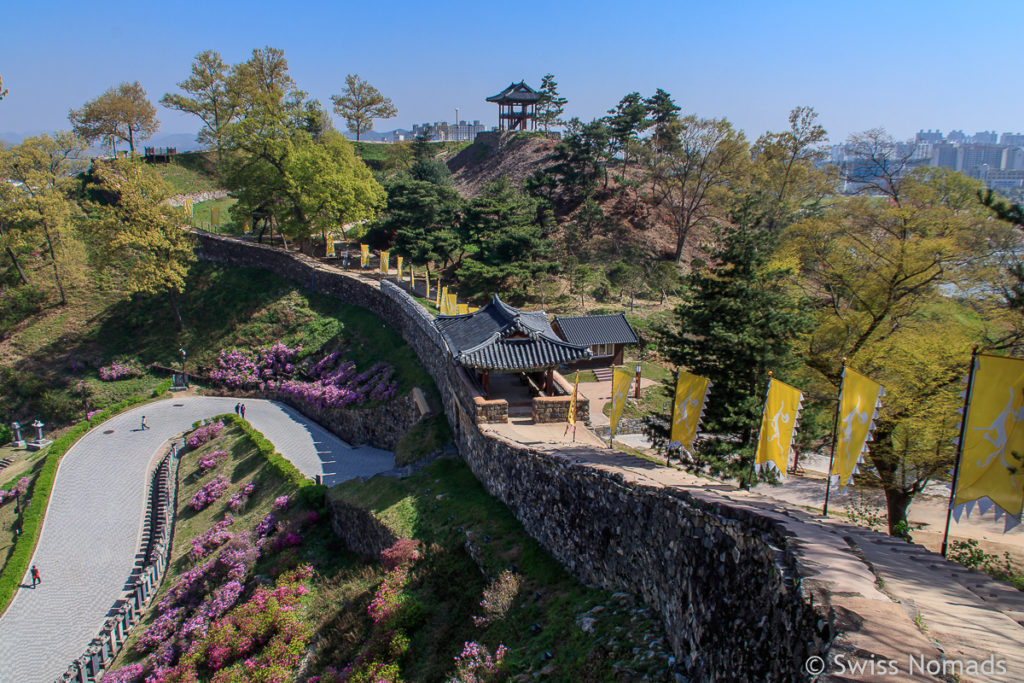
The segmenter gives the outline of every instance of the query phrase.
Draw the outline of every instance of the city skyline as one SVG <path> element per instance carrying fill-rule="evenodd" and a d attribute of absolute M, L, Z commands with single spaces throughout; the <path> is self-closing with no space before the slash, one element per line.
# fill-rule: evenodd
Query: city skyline
<path fill-rule="evenodd" d="M 713 8 L 692 3 L 636 2 L 625 12 L 619 2 L 524 2 L 515 12 L 488 5 L 393 2 L 346 6 L 310 3 L 286 15 L 276 3 L 184 4 L 173 12 L 119 1 L 85 6 L 59 1 L 8 8 L 8 25 L 14 27 L 0 47 L 0 72 L 10 93 L 0 106 L 0 133 L 31 133 L 69 127 L 66 112 L 121 82 L 139 80 L 154 103 L 187 77 L 194 55 L 205 49 L 218 50 L 230 64 L 245 60 L 253 48 L 270 45 L 284 50 L 296 83 L 326 106 L 341 89 L 346 73 L 358 73 L 394 100 L 399 116 L 375 122 L 375 130 L 411 129 L 414 123 L 452 120 L 457 107 L 461 119 L 495 126 L 498 111 L 484 99 L 521 78 L 537 88 L 544 73 L 553 72 L 568 103 L 565 114 L 588 120 L 602 115 L 632 89 L 649 96 L 658 87 L 670 92 L 686 113 L 728 118 L 752 140 L 767 130 L 784 130 L 788 112 L 795 106 L 814 106 L 834 145 L 853 133 L 882 126 L 896 139 L 908 139 L 921 129 L 1011 132 L 1022 130 L 1021 95 L 1003 84 L 1015 82 L 1012 60 L 1001 60 L 992 46 L 1012 44 L 1024 15 L 1024 6 L 1009 2 L 963 3 L 861 3 L 854 7 L 821 7 L 814 3 L 784 2 L 771 6 L 733 0 Z M 162 134 L 193 133 L 200 127 L 194 118 L 158 107 Z"/>

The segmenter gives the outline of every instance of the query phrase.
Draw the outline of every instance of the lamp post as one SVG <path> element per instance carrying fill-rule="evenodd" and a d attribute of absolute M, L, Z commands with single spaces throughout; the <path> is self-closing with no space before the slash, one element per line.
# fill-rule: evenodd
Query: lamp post
<path fill-rule="evenodd" d="M 186 371 L 186 362 L 187 352 L 182 346 L 179 350 L 181 355 L 182 373 L 182 379 L 184 386 L 188 387 L 188 381 Z"/>
<path fill-rule="evenodd" d="M 635 367 L 635 398 L 638 399 L 641 397 L 641 386 L 642 364 L 638 361 Z"/>

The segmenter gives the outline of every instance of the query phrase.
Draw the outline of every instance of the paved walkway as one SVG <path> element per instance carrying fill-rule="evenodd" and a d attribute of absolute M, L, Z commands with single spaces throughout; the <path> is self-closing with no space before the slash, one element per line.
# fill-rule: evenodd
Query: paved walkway
<path fill-rule="evenodd" d="M 856 611 L 872 620 L 857 632 L 855 646 L 864 653 L 898 661 L 905 674 L 910 656 L 980 662 L 992 656 L 1006 662 L 1007 674 L 989 678 L 964 676 L 962 680 L 1024 681 L 1024 593 L 975 571 L 970 571 L 918 546 L 831 517 L 826 520 L 793 506 L 785 492 L 792 483 L 777 487 L 761 486 L 750 492 L 615 451 L 574 448 L 543 438 L 535 439 L 531 446 L 551 450 L 594 467 L 622 473 L 627 479 L 648 485 L 686 489 L 696 493 L 712 491 L 736 503 L 757 507 L 762 513 L 779 516 L 792 526 L 800 544 L 821 549 L 847 543 L 855 546 L 866 562 L 850 562 L 850 555 L 837 555 L 818 567 L 818 578 L 833 584 L 835 590 L 866 596 Z M 927 629 L 922 633 L 913 625 L 916 619 Z M 834 539 L 829 543 L 817 543 L 817 539 Z M 876 579 L 881 579 L 879 589 L 873 585 Z M 835 593 L 834 600 L 843 598 L 842 593 Z"/>
<path fill-rule="evenodd" d="M 62 459 L 33 561 L 39 568 L 43 583 L 35 589 L 21 588 L 0 620 L 0 683 L 45 683 L 59 677 L 97 634 L 114 602 L 119 599 L 137 558 L 150 471 L 172 438 L 187 430 L 197 420 L 232 411 L 236 398 L 191 397 L 163 400 L 124 412 L 91 431 L 76 443 Z M 246 400 L 246 418 L 307 476 L 322 474 L 329 483 L 388 470 L 395 466 L 392 453 L 369 448 L 353 448 L 289 407 L 265 400 Z M 141 416 L 145 414 L 150 430 L 139 431 Z"/>

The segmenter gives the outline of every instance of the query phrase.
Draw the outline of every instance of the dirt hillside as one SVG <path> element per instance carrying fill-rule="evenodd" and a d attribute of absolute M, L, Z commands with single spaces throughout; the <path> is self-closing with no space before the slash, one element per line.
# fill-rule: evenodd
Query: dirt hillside
<path fill-rule="evenodd" d="M 558 140 L 521 134 L 496 132 L 479 135 L 476 141 L 447 162 L 455 189 L 465 198 L 476 197 L 488 183 L 507 176 L 516 186 L 521 186 L 527 177 L 551 163 L 550 159 Z"/>

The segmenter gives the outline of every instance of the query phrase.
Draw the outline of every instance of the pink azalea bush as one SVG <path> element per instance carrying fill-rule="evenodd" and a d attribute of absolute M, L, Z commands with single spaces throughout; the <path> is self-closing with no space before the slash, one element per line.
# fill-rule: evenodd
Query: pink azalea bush
<path fill-rule="evenodd" d="M 386 569 L 391 570 L 400 567 L 407 567 L 420 557 L 420 543 L 413 539 L 403 539 L 398 540 L 390 547 L 381 552 L 381 558 L 382 563 Z"/>
<path fill-rule="evenodd" d="M 193 539 L 191 549 L 189 553 L 190 558 L 194 561 L 201 559 L 233 538 L 233 534 L 227 530 L 227 527 L 233 524 L 234 520 L 230 515 L 226 515 L 224 520 L 217 523 L 202 534 Z"/>
<path fill-rule="evenodd" d="M 301 352 L 301 346 L 291 349 L 280 343 L 268 348 L 260 348 L 255 351 L 222 350 L 218 359 L 218 368 L 210 372 L 211 378 L 232 389 L 254 389 L 276 391 L 320 408 L 342 408 L 362 405 L 369 401 L 385 401 L 395 396 L 398 384 L 393 380 L 393 368 L 383 363 L 378 363 L 362 373 L 357 373 L 355 364 L 349 361 L 342 361 L 340 353 L 336 351 L 325 356 L 308 370 L 304 379 L 296 379 L 297 370 L 296 358 Z"/>
<path fill-rule="evenodd" d="M 198 466 L 201 474 L 204 474 L 218 465 L 219 462 L 228 456 L 227 452 L 223 450 L 215 450 L 203 455 L 198 462 Z"/>
<path fill-rule="evenodd" d="M 237 492 L 230 497 L 228 501 L 228 506 L 231 511 L 236 512 L 240 511 L 246 504 L 256 488 L 256 483 L 251 481 L 246 484 Z"/>
<path fill-rule="evenodd" d="M 287 510 L 290 500 L 288 495 L 276 497 L 273 504 L 275 509 L 281 511 Z"/>
<path fill-rule="evenodd" d="M 100 367 L 98 373 L 101 380 L 106 382 L 119 380 L 132 377 L 142 376 L 144 372 L 137 362 L 132 359 L 127 361 L 115 361 L 106 366 Z"/>
<path fill-rule="evenodd" d="M 196 511 L 201 511 L 220 498 L 230 485 L 229 480 L 224 475 L 219 475 L 209 482 L 196 492 L 190 501 L 189 506 Z"/>
<path fill-rule="evenodd" d="M 455 657 L 456 671 L 454 679 L 462 683 L 480 683 L 491 680 L 498 674 L 502 662 L 507 652 L 507 648 L 500 643 L 493 656 L 487 647 L 476 642 L 465 642 L 463 652 Z"/>
<path fill-rule="evenodd" d="M 14 487 L 6 491 L 0 489 L 0 505 L 17 497 L 25 494 L 30 483 L 28 477 L 23 477 L 16 483 Z"/>
<path fill-rule="evenodd" d="M 217 437 L 225 425 L 221 419 L 216 422 L 204 425 L 197 428 L 186 438 L 186 443 L 188 447 L 194 449 Z"/>

